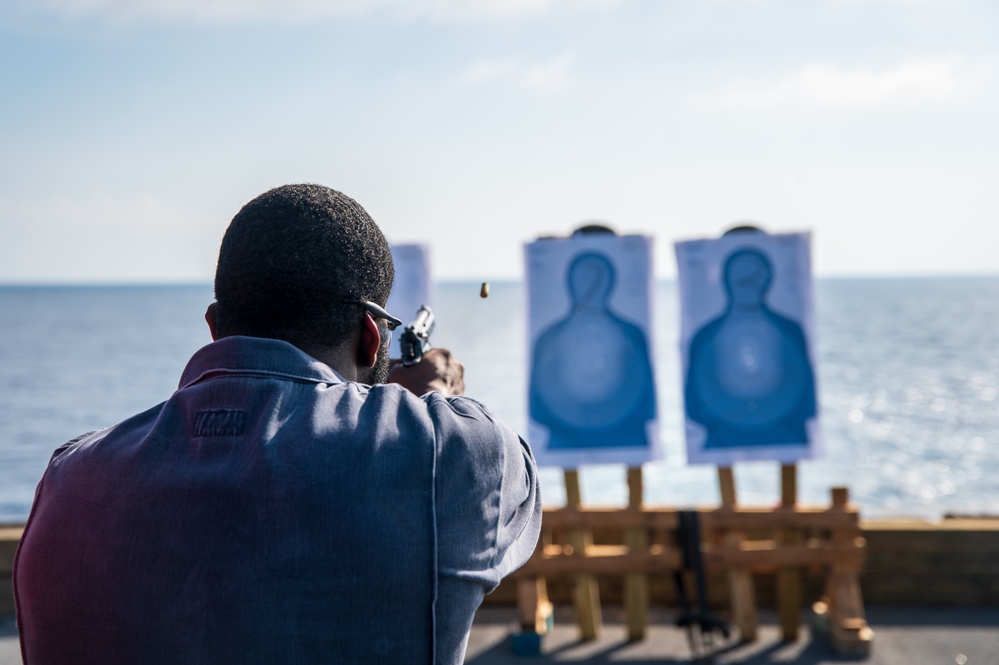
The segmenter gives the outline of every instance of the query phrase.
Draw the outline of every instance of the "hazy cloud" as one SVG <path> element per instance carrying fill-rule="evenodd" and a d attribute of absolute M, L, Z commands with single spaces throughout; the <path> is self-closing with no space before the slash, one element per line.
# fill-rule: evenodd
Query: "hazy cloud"
<path fill-rule="evenodd" d="M 921 5 L 946 4 L 952 4 L 956 2 L 960 2 L 960 0 L 837 0 L 842 4 L 852 4 L 857 5 L 868 4 Z"/>
<path fill-rule="evenodd" d="M 727 106 L 744 107 L 771 107 L 795 104 L 816 106 L 856 108 L 889 105 L 907 105 L 947 99 L 958 91 L 956 72 L 958 57 L 913 60 L 897 66 L 878 71 L 867 68 L 842 68 L 826 63 L 811 64 L 773 83 L 752 87 L 742 85 L 734 86 L 723 94 L 723 101 Z"/>
<path fill-rule="evenodd" d="M 527 68 L 522 77 L 523 84 L 533 89 L 545 91 L 557 90 L 565 87 L 568 82 L 568 71 L 575 57 L 571 53 L 566 52 L 557 56 L 549 62 L 533 65 Z"/>
<path fill-rule="evenodd" d="M 510 58 L 504 59 L 478 61 L 469 66 L 465 73 L 465 79 L 472 82 L 484 81 L 498 79 L 505 79 L 513 76 L 517 68 L 517 60 Z"/>
<path fill-rule="evenodd" d="M 34 5 L 53 14 L 68 18 L 94 17 L 114 22 L 150 21 L 187 21 L 199 23 L 220 23 L 251 20 L 296 20 L 343 16 L 377 9 L 397 4 L 394 0 L 41 0 Z"/>
<path fill-rule="evenodd" d="M 20 0 L 23 6 L 69 18 L 94 16 L 112 21 L 168 20 L 213 23 L 253 20 L 294 20 L 330 18 L 376 12 L 383 12 L 406 19 L 445 21 L 512 19 L 558 11 L 574 11 L 616 4 L 619 0 L 34 0 Z"/>
<path fill-rule="evenodd" d="M 512 81 L 524 87 L 545 92 L 556 91 L 565 87 L 569 81 L 569 70 L 575 58 L 571 52 L 564 52 L 549 60 L 540 62 L 524 62 L 514 58 L 478 61 L 469 66 L 462 77 L 467 81 L 475 83 L 493 80 L 503 80 Z"/>

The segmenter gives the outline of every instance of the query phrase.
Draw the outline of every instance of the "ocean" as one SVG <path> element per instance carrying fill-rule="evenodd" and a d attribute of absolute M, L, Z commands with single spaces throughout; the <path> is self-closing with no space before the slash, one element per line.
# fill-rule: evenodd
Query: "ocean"
<path fill-rule="evenodd" d="M 937 278 L 817 279 L 815 283 L 816 340 L 820 418 L 823 446 L 818 458 L 798 463 L 798 497 L 802 504 L 827 505 L 831 487 L 846 486 L 864 518 L 910 517 L 936 519 L 948 514 L 999 514 L 999 276 Z M 52 450 L 77 434 L 110 425 L 169 397 L 190 354 L 211 341 L 202 315 L 212 296 L 210 285 L 131 285 L 127 286 L 0 286 L 0 523 L 20 523 L 27 517 L 34 491 Z M 479 298 L 480 282 L 442 282 L 434 285 L 435 345 L 450 348 L 465 366 L 466 394 L 483 402 L 518 431 L 526 434 L 526 321 L 521 282 L 492 282 L 489 298 Z M 653 340 L 663 458 L 644 466 L 644 499 L 647 505 L 682 507 L 716 505 L 719 499 L 715 467 L 686 464 L 683 436 L 677 283 L 666 279 L 655 286 Z M 739 504 L 768 507 L 779 502 L 779 463 L 745 462 L 733 467 Z M 622 506 L 628 500 L 624 465 L 594 465 L 579 469 L 583 503 L 595 506 Z M 565 496 L 561 469 L 542 468 L 541 479 L 546 506 L 563 505 Z"/>

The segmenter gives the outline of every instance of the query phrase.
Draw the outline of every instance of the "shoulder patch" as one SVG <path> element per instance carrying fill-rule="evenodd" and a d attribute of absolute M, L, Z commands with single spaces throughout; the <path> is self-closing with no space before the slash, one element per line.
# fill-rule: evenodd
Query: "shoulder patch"
<path fill-rule="evenodd" d="M 237 410 L 207 410 L 198 412 L 194 424 L 194 437 L 240 436 L 244 434 L 247 420 L 245 411 Z"/>
<path fill-rule="evenodd" d="M 455 413 L 462 416 L 472 418 L 485 418 L 492 421 L 492 415 L 485 406 L 476 400 L 465 396 L 452 396 L 450 397 L 442 398 Z"/>

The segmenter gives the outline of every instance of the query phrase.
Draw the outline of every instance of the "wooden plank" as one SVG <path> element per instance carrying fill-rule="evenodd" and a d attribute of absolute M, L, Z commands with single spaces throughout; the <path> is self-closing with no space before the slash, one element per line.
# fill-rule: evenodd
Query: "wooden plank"
<path fill-rule="evenodd" d="M 787 642 L 795 641 L 798 636 L 801 617 L 801 571 L 796 568 L 784 568 L 777 573 L 777 606 L 782 632 L 782 639 Z M 797 467 L 793 464 L 781 464 L 781 506 L 777 512 L 793 510 L 797 503 Z M 777 539 L 781 545 L 793 546 L 799 542 L 803 535 L 798 531 L 784 528 L 777 531 Z"/>
<path fill-rule="evenodd" d="M 794 508 L 797 504 L 797 466 L 794 464 L 781 464 L 781 508 Z"/>
<path fill-rule="evenodd" d="M 648 574 L 670 573 L 682 567 L 682 558 L 678 548 L 653 545 L 644 552 L 630 552 L 626 545 L 595 545 L 588 547 L 586 556 L 579 556 L 571 546 L 552 545 L 546 549 L 542 558 L 533 558 L 512 575 L 516 577 L 570 575 L 622 575 L 636 572 Z M 712 573 L 721 573 L 734 566 L 745 567 L 755 572 L 772 572 L 779 569 L 796 570 L 812 566 L 830 566 L 837 562 L 860 567 L 864 558 L 864 548 L 856 543 L 842 544 L 813 540 L 795 544 L 781 544 L 774 541 L 744 541 L 737 550 L 706 547 L 702 553 L 706 569 Z"/>
<path fill-rule="evenodd" d="M 521 630 L 542 634 L 546 626 L 538 624 L 538 612 L 541 600 L 538 585 L 539 577 L 531 577 L 518 580 L 518 590 L 517 599 L 518 619 Z"/>
<path fill-rule="evenodd" d="M 862 520 L 864 541 L 858 541 L 858 549 L 842 553 L 861 566 L 859 579 L 865 605 L 926 605 L 983 607 L 999 605 L 999 532 L 993 520 L 947 520 L 941 523 L 916 519 Z M 650 603 L 669 605 L 676 602 L 675 591 L 666 574 L 678 567 L 680 558 L 665 556 L 661 547 L 653 561 L 635 564 L 649 573 Z M 728 560 L 734 565 L 750 564 L 758 607 L 775 608 L 776 583 L 771 577 L 777 561 L 736 561 L 733 555 Z M 623 585 L 614 582 L 614 576 L 628 572 L 616 563 L 600 570 L 608 572 L 608 578 L 601 578 L 601 597 L 624 603 Z M 549 594 L 567 603 L 572 603 L 570 577 L 558 569 L 557 563 L 550 569 Z M 516 578 L 501 584 L 498 590 L 486 598 L 485 603 L 515 602 Z M 822 594 L 822 576 L 808 572 L 803 580 L 803 596 L 811 602 Z M 840 554 L 805 552 L 796 565 L 810 569 L 816 562 L 820 570 Z M 711 595 L 716 598 L 727 597 L 727 579 L 709 564 Z M 620 542 L 622 532 L 619 526 L 593 533 L 597 543 Z M 627 522 L 629 512 L 620 508 L 605 513 L 613 527 L 616 519 Z M 671 509 L 645 506 L 644 511 L 676 513 Z M 551 521 L 546 514 L 543 534 L 551 534 Z M 765 547 L 776 547 L 771 533 L 764 542 Z M 703 511 L 702 522 L 708 522 L 713 511 Z M 736 511 L 735 518 L 753 509 L 743 507 Z M 823 528 L 813 532 L 823 536 Z M 650 524 L 639 519 L 635 524 Z M 726 518 L 723 523 L 730 524 L 734 521 Z M 817 512 L 829 512 L 827 507 Z"/>
<path fill-rule="evenodd" d="M 740 507 L 730 511 L 719 511 L 708 508 L 700 509 L 700 521 L 703 529 L 739 529 L 747 532 L 764 531 L 780 528 L 797 529 L 827 529 L 850 528 L 860 529 L 857 512 L 835 512 L 825 508 L 799 507 L 777 511 L 770 508 Z M 678 527 L 677 510 L 673 508 L 645 508 L 640 512 L 624 511 L 619 508 L 585 508 L 573 509 L 567 508 L 546 509 L 543 516 L 543 528 L 554 531 L 568 531 L 574 529 L 620 532 L 635 529 L 642 529 L 648 531 L 672 531 Z"/>
<path fill-rule="evenodd" d="M 722 508 L 735 509 L 737 505 L 733 468 L 729 466 L 727 467 L 718 467 L 717 471 L 719 483 L 720 501 Z"/>
<path fill-rule="evenodd" d="M 597 581 L 593 574 L 583 572 L 577 580 L 574 598 L 577 621 L 580 631 L 580 639 L 585 641 L 599 638 L 602 627 L 601 609 Z M 587 556 L 587 549 L 593 544 L 592 531 L 582 528 L 577 528 L 569 533 L 569 543 L 574 549 L 572 557 L 583 561 Z M 578 473 L 577 469 L 567 469 L 564 473 L 566 496 L 566 508 L 577 509 L 582 506 Z"/>
<path fill-rule="evenodd" d="M 5 525 L 0 527 L 0 541 L 19 541 L 24 529 L 23 525 Z"/>
<path fill-rule="evenodd" d="M 745 642 L 755 641 L 757 637 L 758 619 L 756 609 L 755 591 L 751 572 L 748 567 L 732 567 L 728 573 L 729 596 L 732 613 L 732 623 L 739 632 L 740 639 Z M 717 467 L 722 511 L 734 511 L 737 507 L 736 491 L 733 468 L 729 467 Z M 746 535 L 740 528 L 726 531 L 722 543 L 723 548 L 730 551 L 739 551 Z M 714 531 L 710 527 L 706 527 L 706 531 Z"/>
<path fill-rule="evenodd" d="M 642 572 L 632 572 L 625 575 L 625 605 L 629 639 L 635 641 L 644 639 L 648 620 L 649 588 L 647 575 Z M 629 496 L 628 509 L 640 513 L 643 507 L 643 483 L 641 467 L 630 467 L 627 473 Z M 648 550 L 648 533 L 641 529 L 632 529 L 625 533 L 625 543 L 630 553 L 640 553 Z"/>
<path fill-rule="evenodd" d="M 535 633 L 542 635 L 548 632 L 553 616 L 553 606 L 548 597 L 547 588 L 547 580 L 540 576 L 533 576 L 517 580 L 517 597 L 518 619 L 522 631 Z M 542 533 L 536 545 L 534 556 L 540 558 L 543 554 L 545 547 L 551 545 L 549 534 Z"/>
<path fill-rule="evenodd" d="M 749 541 L 741 543 L 738 550 L 721 549 L 704 551 L 703 556 L 706 564 L 709 568 L 720 569 L 731 566 L 747 566 L 761 571 L 783 568 L 800 572 L 802 568 L 819 565 L 827 566 L 840 561 L 859 567 L 863 562 L 865 550 L 860 543 L 840 544 L 823 541 L 810 540 L 808 541 L 788 544 L 772 541 Z"/>
<path fill-rule="evenodd" d="M 956 519 L 930 520 L 906 518 L 882 518 L 878 519 L 864 519 L 861 523 L 862 529 L 880 532 L 907 531 L 920 531 L 932 533 L 969 532 L 985 535 L 999 533 L 999 519 Z"/>
<path fill-rule="evenodd" d="M 866 656 L 870 651 L 873 633 L 866 621 L 858 576 L 860 566 L 852 562 L 838 560 L 833 563 L 827 587 L 827 602 L 829 607 L 828 626 L 834 647 L 841 653 L 852 656 Z M 848 503 L 848 490 L 844 487 L 832 488 L 832 509 L 845 509 Z M 846 531 L 839 530 L 832 533 L 833 544 L 846 544 L 851 541 L 852 534 Z"/>
<path fill-rule="evenodd" d="M 553 610 L 553 606 L 547 595 L 547 585 L 545 579 L 540 577 L 518 579 L 518 614 L 521 630 L 544 635 L 549 631 Z"/>
<path fill-rule="evenodd" d="M 23 532 L 23 527 L 16 527 L 6 526 L 0 528 L 0 577 L 9 577 L 13 568 L 13 562 L 18 544 Z"/>

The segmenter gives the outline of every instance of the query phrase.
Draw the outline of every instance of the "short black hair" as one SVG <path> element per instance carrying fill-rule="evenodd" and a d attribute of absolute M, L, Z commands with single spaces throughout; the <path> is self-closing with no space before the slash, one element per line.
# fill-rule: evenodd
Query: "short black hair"
<path fill-rule="evenodd" d="M 331 188 L 314 184 L 296 184 L 274 188 L 248 202 L 233 218 L 221 243 L 214 285 L 217 304 L 216 327 L 217 336 L 242 335 L 280 339 L 296 344 L 317 343 L 335 346 L 347 338 L 356 327 L 364 311 L 344 300 L 363 299 L 385 305 L 394 280 L 394 267 L 389 244 L 375 222 L 355 200 Z"/>

